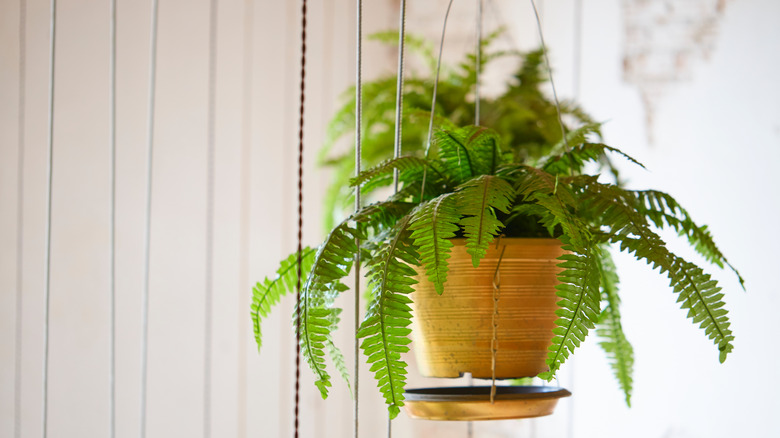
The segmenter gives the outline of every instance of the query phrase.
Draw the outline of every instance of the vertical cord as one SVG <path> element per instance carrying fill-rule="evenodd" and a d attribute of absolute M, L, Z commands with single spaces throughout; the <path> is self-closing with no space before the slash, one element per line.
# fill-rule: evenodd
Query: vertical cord
<path fill-rule="evenodd" d="M 480 106 L 481 102 L 480 89 L 481 53 L 481 48 L 483 13 L 483 7 L 482 0 L 477 0 L 476 29 L 475 54 L 475 125 L 480 126 Z M 468 438 L 472 438 L 474 434 L 473 421 L 467 422 L 467 434 Z M 495 391 L 495 376 L 491 390 L 491 402 L 492 404 Z M 467 378 L 468 386 L 473 386 L 473 376 L 469 373 Z M 495 352 L 493 355 L 493 362 L 495 362 Z M 494 338 L 495 336 L 495 326 L 494 328 Z"/>
<path fill-rule="evenodd" d="M 110 16 L 109 37 L 110 41 L 109 66 L 109 153 L 110 209 L 109 256 L 109 310 L 110 314 L 109 347 L 109 438 L 115 438 L 115 421 L 116 415 L 115 400 L 115 342 L 116 338 L 115 269 L 116 190 L 116 45 L 116 27 L 117 23 L 116 0 L 110 0 Z"/>
<path fill-rule="evenodd" d="M 435 113 L 436 102 L 442 56 L 447 24 L 451 8 L 454 0 L 450 0 L 446 11 L 442 28 L 442 34 L 441 36 L 434 83 L 431 110 L 427 135 L 425 154 L 425 158 L 427 159 L 429 155 L 432 138 L 433 124 Z M 423 201 L 427 175 L 427 166 L 423 168 L 423 177 L 421 187 L 421 191 L 420 200 Z"/>
<path fill-rule="evenodd" d="M 246 348 L 248 327 L 246 313 L 250 304 L 244 300 L 249 297 L 244 288 L 249 284 L 249 238 L 250 230 L 249 226 L 251 211 L 250 203 L 251 195 L 251 154 L 252 134 L 253 56 L 253 48 L 254 0 L 245 0 L 244 7 L 244 38 L 242 112 L 242 137 L 240 177 L 240 187 L 239 272 L 239 296 L 238 321 L 239 357 L 237 377 L 238 382 L 237 421 L 237 438 L 246 438 L 247 404 L 247 363 Z"/>
<path fill-rule="evenodd" d="M 297 274 L 296 297 L 296 347 L 295 370 L 295 393 L 294 416 L 294 437 L 298 438 L 299 434 L 300 388 L 300 361 L 301 321 L 299 308 L 301 299 L 302 274 L 302 244 L 303 222 L 303 176 L 304 142 L 304 122 L 306 47 L 307 1 L 302 0 L 301 62 L 300 79 L 300 98 L 298 138 L 299 142 L 298 171 L 298 222 L 297 245 Z"/>
<path fill-rule="evenodd" d="M 21 388 L 22 346 L 23 283 L 24 217 L 24 158 L 25 138 L 26 86 L 26 0 L 20 0 L 19 21 L 19 83 L 18 106 L 18 144 L 17 167 L 17 206 L 16 279 L 15 349 L 14 390 L 14 438 L 21 438 Z"/>
<path fill-rule="evenodd" d="M 362 0 L 356 0 L 357 17 L 356 36 L 356 82 L 355 133 L 355 176 L 359 175 L 361 171 L 362 151 L 362 28 Z M 354 422 L 353 431 L 353 437 L 358 438 L 359 434 L 359 343 L 356 336 L 354 342 L 354 395 L 353 418 Z M 354 320 L 354 329 L 357 334 L 359 327 L 360 303 L 360 239 L 356 237 L 356 248 L 354 267 L 355 271 Z M 361 207 L 361 186 L 357 185 L 355 189 L 355 211 L 359 211 Z"/>
<path fill-rule="evenodd" d="M 399 21 L 398 66 L 397 79 L 396 102 L 395 135 L 394 142 L 394 157 L 397 158 L 401 155 L 402 129 L 403 93 L 404 63 L 405 30 L 406 16 L 406 0 L 401 0 Z M 393 175 L 394 185 L 394 192 L 397 193 L 399 184 L 399 170 L 396 168 Z M 392 420 L 388 413 L 387 426 L 387 438 L 392 437 Z"/>
<path fill-rule="evenodd" d="M 158 0 L 152 0 L 151 21 L 149 83 L 147 133 L 147 157 L 146 196 L 144 238 L 144 258 L 142 304 L 141 375 L 140 388 L 141 392 L 140 401 L 140 437 L 144 438 L 146 434 L 146 415 L 148 359 L 148 325 L 150 269 L 150 240 L 151 224 L 153 157 L 155 109 L 156 75 L 158 16 Z"/>
<path fill-rule="evenodd" d="M 555 86 L 547 49 L 544 40 L 541 22 L 537 8 L 534 0 L 530 0 L 535 16 L 538 32 L 546 66 L 547 67 L 557 112 L 557 116 L 562 136 L 562 140 L 567 151 L 571 150 L 568 142 L 566 130 L 562 120 L 560 105 Z"/>
<path fill-rule="evenodd" d="M 476 46 L 475 51 L 476 55 L 475 78 L 475 125 L 480 126 L 480 81 L 481 59 L 481 48 L 483 7 L 482 0 L 477 0 L 477 6 L 478 10 L 477 17 L 477 27 Z"/>
<path fill-rule="evenodd" d="M 398 62 L 398 74 L 397 79 L 396 102 L 395 132 L 394 145 L 394 157 L 397 158 L 401 155 L 402 131 L 403 92 L 404 66 L 405 27 L 406 17 L 406 0 L 401 0 L 399 25 Z M 394 170 L 394 191 L 398 192 L 399 176 L 399 171 L 396 167 Z"/>
<path fill-rule="evenodd" d="M 49 354 L 49 317 L 50 295 L 51 242 L 52 214 L 53 146 L 54 114 L 55 70 L 56 14 L 56 0 L 50 0 L 50 9 L 49 93 L 47 136 L 47 159 L 46 214 L 44 280 L 44 329 L 43 342 L 44 346 L 43 357 L 43 365 L 42 388 L 43 393 L 42 418 L 42 437 L 47 438 L 48 400 L 48 376 Z"/>
<path fill-rule="evenodd" d="M 203 394 L 203 437 L 207 438 L 211 437 L 212 347 L 212 326 L 213 276 L 214 234 L 215 170 L 216 77 L 217 47 L 217 25 L 218 15 L 217 0 L 211 0 L 209 11 L 209 74 L 208 78 L 207 151 L 206 224 L 206 242 L 204 316 L 204 371 Z"/>

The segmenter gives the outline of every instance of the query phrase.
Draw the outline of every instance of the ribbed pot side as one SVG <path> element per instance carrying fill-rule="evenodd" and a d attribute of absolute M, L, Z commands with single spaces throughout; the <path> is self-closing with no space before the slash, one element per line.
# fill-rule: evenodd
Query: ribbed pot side
<path fill-rule="evenodd" d="M 413 339 L 419 370 L 422 375 L 430 377 L 457 377 L 467 372 L 478 378 L 491 378 L 491 340 L 493 336 L 494 291 L 493 281 L 502 246 L 506 248 L 500 265 L 500 291 L 498 297 L 496 378 L 531 377 L 549 369 L 545 362 L 556 320 L 557 298 L 555 291 L 560 260 L 555 260 L 564 253 L 559 240 L 548 238 L 501 238 L 497 248 L 494 242 L 477 268 L 473 268 L 471 256 L 466 252 L 465 239 L 453 239 L 454 246 L 449 261 L 450 270 L 443 294 L 438 295 L 424 273 L 424 267 L 417 268 L 419 282 L 413 295 L 414 321 Z"/>

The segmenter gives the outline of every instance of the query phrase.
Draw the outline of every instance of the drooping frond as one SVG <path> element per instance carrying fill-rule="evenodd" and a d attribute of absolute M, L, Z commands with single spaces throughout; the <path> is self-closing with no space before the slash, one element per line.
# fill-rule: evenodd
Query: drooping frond
<path fill-rule="evenodd" d="M 416 210 L 409 228 L 413 231 L 411 236 L 420 255 L 420 259 L 426 270 L 429 280 L 433 283 L 438 294 L 443 294 L 444 284 L 447 280 L 448 264 L 447 260 L 450 256 L 450 250 L 453 245 L 450 239 L 454 237 L 459 228 L 457 224 L 461 218 L 456 205 L 454 195 L 450 193 L 442 195 L 424 204 Z"/>
<path fill-rule="evenodd" d="M 512 186 L 500 177 L 489 175 L 482 175 L 469 181 L 458 187 L 456 194 L 456 206 L 459 213 L 463 215 L 460 224 L 463 228 L 466 239 L 466 250 L 472 257 L 473 266 L 478 267 L 480 261 L 485 255 L 490 244 L 503 227 L 503 223 L 497 219 L 495 209 L 507 214 L 515 195 Z"/>
<path fill-rule="evenodd" d="M 388 406 L 390 418 L 397 416 L 403 403 L 404 398 L 403 394 L 406 381 L 406 364 L 401 358 L 401 354 L 408 351 L 411 317 L 411 300 L 407 295 L 413 291 L 412 285 L 418 283 L 414 278 L 416 271 L 408 265 L 417 265 L 419 256 L 414 249 L 408 227 L 411 214 L 404 217 L 396 226 L 388 239 L 380 246 L 367 265 L 368 286 L 372 294 L 372 301 L 356 336 L 363 339 L 361 346 Z"/>
<path fill-rule="evenodd" d="M 311 272 L 301 294 L 301 300 L 295 310 L 293 321 L 300 321 L 299 329 L 301 352 L 315 375 L 315 383 L 324 399 L 328 393 L 327 388 L 331 386 L 330 377 L 326 369 L 325 358 L 325 347 L 333 329 L 334 317 L 333 313 L 340 311 L 331 307 L 336 295 L 345 288 L 339 281 L 348 274 L 353 262 L 357 237 L 362 237 L 358 229 L 350 227 L 351 218 L 336 226 L 320 246 L 312 264 Z"/>
<path fill-rule="evenodd" d="M 633 373 L 634 355 L 633 348 L 623 332 L 620 311 L 620 301 L 618 293 L 618 278 L 615 266 L 607 249 L 603 247 L 599 264 L 601 275 L 601 287 L 602 301 L 607 304 L 602 311 L 596 333 L 601 339 L 600 345 L 605 352 L 614 374 L 625 396 L 626 403 L 629 407 L 633 386 Z"/>
<path fill-rule="evenodd" d="M 631 253 L 638 259 L 643 259 L 662 272 L 666 272 L 674 292 L 680 294 L 678 299 L 683 309 L 689 309 L 688 317 L 705 330 L 705 334 L 714 342 L 720 352 L 719 359 L 722 363 L 733 348 L 731 342 L 734 338 L 729 328 L 730 324 L 717 282 L 695 265 L 684 260 L 669 251 L 661 238 L 651 230 L 644 216 L 638 212 L 635 198 L 624 190 L 614 186 L 592 182 L 585 187 L 586 193 L 584 207 L 599 215 L 601 225 L 608 229 L 607 236 L 611 242 L 619 244 L 621 250 Z"/>
<path fill-rule="evenodd" d="M 744 289 L 744 280 L 735 267 L 731 265 L 715 243 L 711 234 L 706 226 L 698 226 L 692 219 L 689 214 L 671 195 L 660 191 L 649 190 L 645 191 L 634 191 L 628 192 L 636 196 L 639 212 L 648 217 L 656 227 L 661 228 L 668 226 L 677 231 L 679 235 L 686 236 L 692 247 L 709 262 L 723 268 L 725 264 L 733 271 Z"/>
<path fill-rule="evenodd" d="M 606 152 L 611 152 L 619 155 L 631 162 L 645 169 L 645 166 L 630 156 L 615 148 L 599 143 L 582 143 L 573 147 L 568 151 L 553 156 L 547 159 L 543 166 L 544 171 L 554 174 L 573 174 L 582 173 L 584 165 L 588 162 L 596 162 L 603 161 L 606 157 Z"/>
<path fill-rule="evenodd" d="M 713 341 L 719 350 L 719 361 L 723 364 L 728 354 L 734 349 L 731 343 L 734 339 L 730 326 L 721 289 L 709 274 L 704 273 L 701 268 L 678 257 L 672 255 L 672 270 L 670 270 L 669 276 L 675 292 L 680 293 L 677 302 L 681 303 L 681 308 L 688 310 L 688 317 L 692 319 L 694 324 L 699 324 L 700 328 L 704 330 L 709 339 Z"/>
<path fill-rule="evenodd" d="M 559 318 L 553 331 L 554 336 L 548 352 L 547 364 L 550 370 L 539 375 L 541 379 L 551 380 L 560 367 L 574 350 L 583 342 L 589 330 L 594 328 L 599 319 L 600 308 L 598 256 L 592 248 L 587 248 L 581 252 L 575 252 L 573 246 L 567 245 L 563 247 L 572 252 L 562 255 L 558 259 L 563 261 L 558 266 L 565 269 L 557 276 L 560 282 L 556 287 L 559 299 L 556 314 Z"/>
<path fill-rule="evenodd" d="M 274 279 L 265 278 L 263 282 L 258 282 L 253 289 L 252 293 L 251 316 L 253 324 L 255 339 L 259 350 L 262 346 L 261 319 L 267 317 L 272 307 L 278 303 L 281 297 L 296 290 L 297 282 L 297 276 L 298 252 L 292 254 L 282 261 Z M 302 273 L 301 285 L 305 283 L 311 269 L 316 250 L 312 248 L 306 247 L 301 251 Z"/>

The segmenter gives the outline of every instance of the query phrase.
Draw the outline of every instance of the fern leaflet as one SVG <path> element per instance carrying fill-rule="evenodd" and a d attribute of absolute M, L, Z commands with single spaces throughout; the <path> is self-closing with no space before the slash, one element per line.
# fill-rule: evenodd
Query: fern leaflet
<path fill-rule="evenodd" d="M 267 317 L 272 307 L 278 303 L 281 297 L 296 289 L 297 281 L 297 274 L 298 252 L 292 254 L 282 261 L 274 279 L 265 278 L 262 283 L 258 282 L 253 289 L 251 309 L 251 316 L 253 324 L 255 338 L 259 351 L 262 345 L 261 319 Z M 305 282 L 314 260 L 315 249 L 307 247 L 301 251 L 302 273 L 302 283 Z"/>
<path fill-rule="evenodd" d="M 473 266 L 478 267 L 480 261 L 485 255 L 490 244 L 503 227 L 503 223 L 497 219 L 495 209 L 507 214 L 515 195 L 512 186 L 502 178 L 490 175 L 482 175 L 467 182 L 457 188 L 456 195 L 457 209 L 464 217 L 460 220 L 460 224 L 463 228 L 466 239 L 466 250 L 472 257 Z"/>
<path fill-rule="evenodd" d="M 429 280 L 433 283 L 438 294 L 442 294 L 447 277 L 448 267 L 447 260 L 450 256 L 450 250 L 453 245 L 450 239 L 454 237 L 459 228 L 457 224 L 461 217 L 457 210 L 454 195 L 450 193 L 441 196 L 422 205 L 411 219 L 410 229 L 413 230 L 411 237 L 420 254 L 421 262 L 425 267 Z"/>
<path fill-rule="evenodd" d="M 414 249 L 408 228 L 411 214 L 404 217 L 393 230 L 392 237 L 383 243 L 367 264 L 367 275 L 373 299 L 357 334 L 358 338 L 363 338 L 361 346 L 387 404 L 390 418 L 395 418 L 403 405 L 406 376 L 406 364 L 401 358 L 401 354 L 408 351 L 411 317 L 410 299 L 407 295 L 413 291 L 412 285 L 418 283 L 414 278 L 417 272 L 408 265 L 417 265 L 419 256 Z"/>

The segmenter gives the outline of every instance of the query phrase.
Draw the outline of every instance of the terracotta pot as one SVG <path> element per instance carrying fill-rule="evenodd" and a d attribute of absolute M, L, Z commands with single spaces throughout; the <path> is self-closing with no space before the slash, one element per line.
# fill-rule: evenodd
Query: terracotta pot
<path fill-rule="evenodd" d="M 545 362 L 555 326 L 558 296 L 554 295 L 560 261 L 555 259 L 564 253 L 559 240 L 548 238 L 501 238 L 497 249 L 495 241 L 477 269 L 473 268 L 471 256 L 465 250 L 465 239 L 453 239 L 454 246 L 449 261 L 450 270 L 443 294 L 439 296 L 425 275 L 423 267 L 417 268 L 419 282 L 413 295 L 415 327 L 413 331 L 414 348 L 420 373 L 429 377 L 457 377 L 467 372 L 478 378 L 492 378 L 491 340 L 493 335 L 494 293 L 493 281 L 501 252 L 505 248 L 500 265 L 500 289 L 498 295 L 496 373 L 496 378 L 513 378 L 534 376 L 549 369 Z"/>

